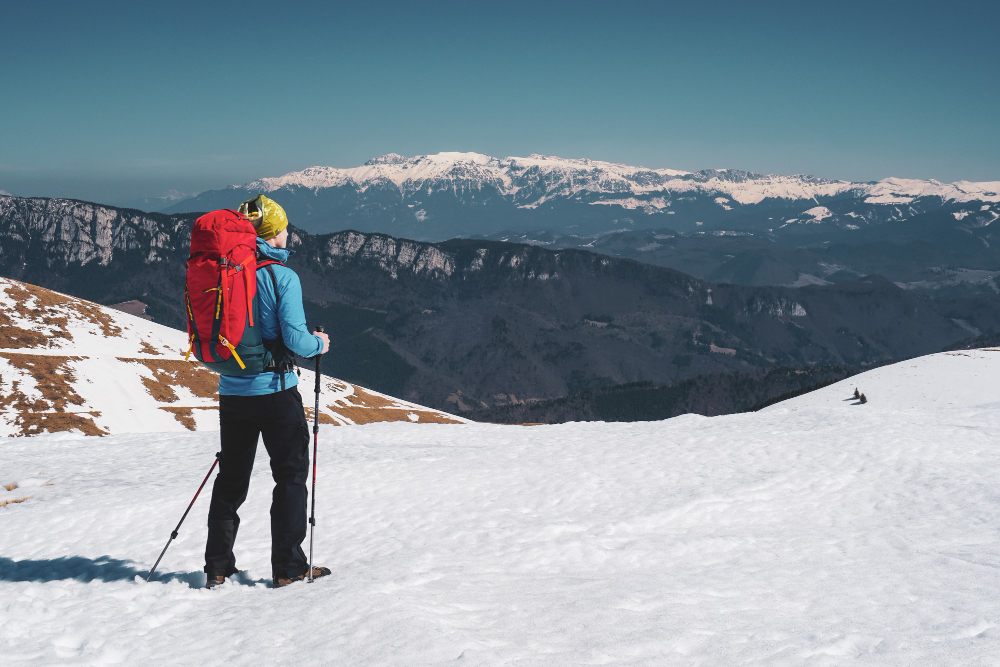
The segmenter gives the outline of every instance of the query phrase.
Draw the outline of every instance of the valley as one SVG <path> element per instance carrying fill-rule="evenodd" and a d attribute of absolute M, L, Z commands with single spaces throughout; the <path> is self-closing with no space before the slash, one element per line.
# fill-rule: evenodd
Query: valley
<path fill-rule="evenodd" d="M 465 238 L 435 244 L 352 230 L 318 235 L 294 229 L 289 264 L 301 276 L 309 321 L 325 324 L 336 342 L 324 361 L 324 372 L 419 404 L 461 414 L 553 399 L 637 382 L 669 387 L 700 376 L 736 374 L 751 383 L 777 368 L 843 367 L 840 372 L 932 352 L 966 339 L 1000 330 L 1000 299 L 988 283 L 993 260 L 990 227 L 945 233 L 945 238 L 968 239 L 964 263 L 984 281 L 904 290 L 899 277 L 919 280 L 930 272 L 920 262 L 940 259 L 950 246 L 934 242 L 934 224 L 926 235 L 905 242 L 928 249 L 925 256 L 879 238 L 877 227 L 867 233 L 872 240 L 847 249 L 832 243 L 806 249 L 755 236 L 685 235 L 663 231 L 610 234 L 593 243 L 582 237 L 559 237 L 543 247 L 537 234 L 516 238 L 532 244 Z M 154 322 L 184 328 L 181 294 L 189 233 L 195 214 L 165 215 L 71 201 L 0 197 L 0 274 L 105 304 L 140 301 Z M 779 384 L 754 396 L 763 401 L 790 388 Z M 892 279 L 862 272 L 882 263 Z M 627 255 L 683 266 L 687 273 Z M 704 401 L 683 403 L 695 411 L 712 408 Z M 858 268 L 821 271 L 849 260 Z M 774 285 L 794 277 L 795 287 Z"/>

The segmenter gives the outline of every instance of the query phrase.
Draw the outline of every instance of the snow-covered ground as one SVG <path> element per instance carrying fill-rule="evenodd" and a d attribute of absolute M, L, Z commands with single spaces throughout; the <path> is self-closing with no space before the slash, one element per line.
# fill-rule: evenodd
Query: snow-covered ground
<path fill-rule="evenodd" d="M 18 483 L 0 499 L 31 498 L 0 508 L 0 653 L 3 664 L 567 665 L 572 664 L 669 665 L 997 665 L 1000 657 L 1000 352 L 978 351 L 935 355 L 879 369 L 757 413 L 713 418 L 686 416 L 655 423 L 540 426 L 377 424 L 320 430 L 317 562 L 333 568 L 333 576 L 279 590 L 270 589 L 268 514 L 271 481 L 263 454 L 257 465 L 236 549 L 243 577 L 211 592 L 200 588 L 207 497 L 200 499 L 150 584 L 141 581 L 213 460 L 217 435 L 205 432 L 95 438 L 63 434 L 0 440 L 0 484 Z M 870 401 L 864 406 L 849 398 L 856 385 Z"/>
<path fill-rule="evenodd" d="M 218 376 L 192 359 L 186 360 L 187 334 L 108 307 L 10 279 L 0 278 L 0 437 L 72 430 L 90 435 L 191 430 L 218 430 Z M 347 425 L 379 421 L 462 422 L 466 420 L 357 386 L 325 375 L 320 415 L 326 423 Z M 301 369 L 300 392 L 310 411 L 314 405 L 315 374 L 307 369 Z"/>

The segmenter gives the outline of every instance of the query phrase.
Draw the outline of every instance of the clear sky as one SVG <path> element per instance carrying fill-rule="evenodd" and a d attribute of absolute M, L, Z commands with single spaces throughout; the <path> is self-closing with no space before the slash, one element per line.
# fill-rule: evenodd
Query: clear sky
<path fill-rule="evenodd" d="M 539 153 L 690 170 L 719 167 L 864 180 L 895 176 L 952 180 L 1000 180 L 1000 1 L 980 1 L 703 2 L 518 2 L 181 2 L 0 0 L 4 28 L 0 54 L 0 188 L 23 196 L 65 196 L 110 203 L 177 191 L 196 192 L 318 165 L 349 167 L 388 152 L 413 155 L 443 151 L 474 151 L 499 156 Z"/>

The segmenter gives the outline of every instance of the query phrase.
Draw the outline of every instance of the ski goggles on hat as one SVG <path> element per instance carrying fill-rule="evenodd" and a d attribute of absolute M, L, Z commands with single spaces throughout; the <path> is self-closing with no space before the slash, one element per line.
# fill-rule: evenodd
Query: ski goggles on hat
<path fill-rule="evenodd" d="M 251 220 L 257 220 L 263 216 L 264 202 L 264 196 L 258 193 L 258 196 L 252 199 L 243 202 L 239 208 L 239 212 Z"/>

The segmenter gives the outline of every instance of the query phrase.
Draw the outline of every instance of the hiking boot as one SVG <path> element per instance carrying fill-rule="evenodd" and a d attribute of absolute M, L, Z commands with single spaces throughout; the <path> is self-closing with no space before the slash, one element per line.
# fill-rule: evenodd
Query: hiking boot
<path fill-rule="evenodd" d="M 237 569 L 226 575 L 221 574 L 217 575 L 207 574 L 206 588 L 211 589 L 224 583 L 228 577 L 241 572 L 242 571 Z"/>
<path fill-rule="evenodd" d="M 302 581 L 306 579 L 308 572 L 297 576 L 288 578 L 284 578 L 275 576 L 273 579 L 273 587 L 278 588 L 283 587 L 298 581 Z M 331 569 L 324 567 L 314 566 L 312 569 L 312 575 L 314 580 L 315 579 L 332 574 Z"/>

